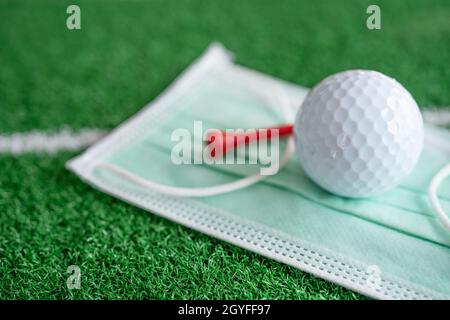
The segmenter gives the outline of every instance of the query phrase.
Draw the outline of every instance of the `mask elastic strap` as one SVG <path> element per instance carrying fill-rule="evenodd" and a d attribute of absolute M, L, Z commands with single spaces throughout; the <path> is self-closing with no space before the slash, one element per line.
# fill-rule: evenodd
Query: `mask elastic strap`
<path fill-rule="evenodd" d="M 188 188 L 171 186 L 162 184 L 140 177 L 129 171 L 119 166 L 109 163 L 98 163 L 96 167 L 106 169 L 116 174 L 125 178 L 130 181 L 150 190 L 168 195 L 184 197 L 202 197 L 222 194 L 238 190 L 252 185 L 270 176 L 268 175 L 256 174 L 237 180 L 233 182 L 210 187 Z M 276 84 L 270 85 L 259 85 L 256 92 L 269 101 L 269 104 L 280 108 L 286 121 L 291 121 L 294 117 L 293 111 L 291 107 L 291 102 L 282 88 Z M 279 170 L 288 162 L 295 150 L 295 144 L 292 137 L 288 139 L 286 148 L 282 158 L 279 162 L 278 166 Z"/>
<path fill-rule="evenodd" d="M 209 187 L 189 188 L 169 186 L 152 181 L 138 176 L 131 172 L 113 164 L 107 163 L 101 163 L 96 166 L 98 167 L 105 168 L 125 178 L 130 181 L 150 190 L 168 195 L 186 197 L 201 197 L 210 196 L 232 192 L 252 185 L 270 176 L 267 175 L 261 175 L 260 173 L 243 178 L 233 182 Z M 293 139 L 289 138 L 287 145 L 286 150 L 282 159 L 279 163 L 279 170 L 283 167 L 292 155 L 295 149 Z"/>
<path fill-rule="evenodd" d="M 439 186 L 446 177 L 450 175 L 450 163 L 442 168 L 433 178 L 430 184 L 428 192 L 429 197 L 433 208 L 436 214 L 446 229 L 450 232 L 450 218 L 447 216 L 439 202 L 437 194 L 437 190 Z"/>

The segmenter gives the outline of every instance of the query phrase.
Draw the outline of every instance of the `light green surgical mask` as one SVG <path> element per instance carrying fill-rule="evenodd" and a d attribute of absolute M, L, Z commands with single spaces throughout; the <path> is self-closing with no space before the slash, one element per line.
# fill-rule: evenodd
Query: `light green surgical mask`
<path fill-rule="evenodd" d="M 260 176 L 260 165 L 183 164 L 178 166 L 171 161 L 171 151 L 174 145 L 170 135 L 177 128 L 192 128 L 194 121 L 201 120 L 206 128 L 246 128 L 269 127 L 275 124 L 292 122 L 296 110 L 307 93 L 306 89 L 233 64 L 229 55 L 220 45 L 215 44 L 181 76 L 178 80 L 157 99 L 83 154 L 70 161 L 67 166 L 84 180 L 98 189 L 144 209 L 210 235 L 298 268 L 371 297 L 393 299 L 450 298 L 450 236 L 434 212 L 427 195 L 429 184 L 436 172 L 450 161 L 450 132 L 430 125 L 425 126 L 425 145 L 420 159 L 413 173 L 398 187 L 377 197 L 359 200 L 342 198 L 331 194 L 318 187 L 306 177 L 296 156 L 291 156 L 293 151 L 289 141 L 280 141 L 280 149 L 285 150 L 279 163 L 282 168 L 276 175 Z M 443 181 L 438 191 L 440 209 L 450 212 L 450 181 Z M 282 95 L 266 94 L 272 90 L 282 90 Z"/>

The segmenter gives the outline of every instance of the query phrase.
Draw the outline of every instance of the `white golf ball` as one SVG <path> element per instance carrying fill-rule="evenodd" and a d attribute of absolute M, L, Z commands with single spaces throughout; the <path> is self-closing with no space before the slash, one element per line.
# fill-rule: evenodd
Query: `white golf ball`
<path fill-rule="evenodd" d="M 311 90 L 305 99 L 297 115 L 294 130 L 297 151 L 305 172 L 313 181 L 330 192 L 347 197 L 365 197 L 381 193 L 395 186 L 412 171 L 421 153 L 423 142 L 423 121 L 419 108 L 410 93 L 397 81 L 378 72 L 362 70 L 351 70 L 333 75 L 323 80 Z"/>

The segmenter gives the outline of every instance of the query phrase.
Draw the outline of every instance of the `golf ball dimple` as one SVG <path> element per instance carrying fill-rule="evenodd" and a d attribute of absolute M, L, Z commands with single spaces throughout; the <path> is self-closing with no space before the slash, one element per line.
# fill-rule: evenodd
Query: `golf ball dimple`
<path fill-rule="evenodd" d="M 412 171 L 421 153 L 423 142 L 423 121 L 419 108 L 410 93 L 397 81 L 376 71 L 358 70 L 350 70 L 333 75 L 325 79 L 313 88 L 306 97 L 297 115 L 294 130 L 297 151 L 305 173 L 316 183 L 330 192 L 347 197 L 365 197 L 375 195 L 394 187 Z"/>

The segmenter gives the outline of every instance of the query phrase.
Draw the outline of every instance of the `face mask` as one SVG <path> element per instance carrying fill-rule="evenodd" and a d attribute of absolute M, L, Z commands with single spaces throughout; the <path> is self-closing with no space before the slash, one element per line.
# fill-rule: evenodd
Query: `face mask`
<path fill-rule="evenodd" d="M 205 130 L 215 128 L 253 128 L 270 127 L 275 124 L 292 122 L 298 107 L 307 93 L 306 89 L 233 64 L 229 55 L 220 45 L 212 45 L 206 53 L 182 74 L 172 86 L 157 99 L 80 156 L 70 161 L 67 166 L 84 180 L 98 189 L 144 209 L 215 237 L 287 264 L 371 297 L 393 299 L 409 299 L 450 298 L 450 236 L 436 215 L 427 195 L 429 184 L 435 175 L 450 159 L 450 132 L 430 125 L 425 126 L 425 140 L 423 152 L 412 174 L 393 190 L 368 199 L 347 199 L 333 195 L 321 189 L 306 177 L 296 156 L 292 156 L 293 148 L 291 139 L 279 139 L 280 157 L 277 174 L 262 175 L 261 166 L 268 165 L 253 162 L 244 164 L 175 164 L 171 157 L 175 143 L 173 139 L 173 131 L 182 127 L 193 133 L 195 121 L 201 120 Z M 446 172 L 434 178 L 432 193 L 439 212 L 450 212 L 450 181 L 442 181 Z M 246 151 L 237 151 L 237 157 L 252 158 L 251 147 Z M 193 159 L 205 150 L 194 148 Z"/>

